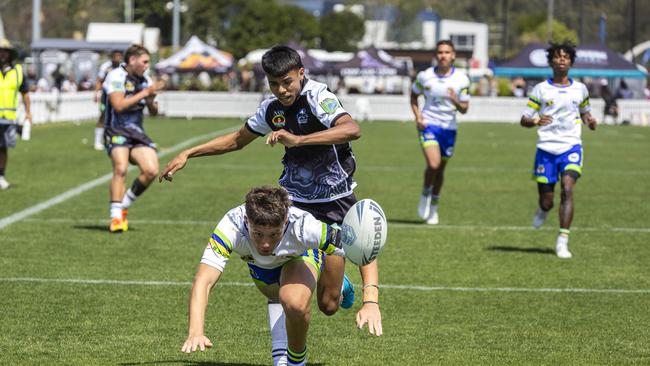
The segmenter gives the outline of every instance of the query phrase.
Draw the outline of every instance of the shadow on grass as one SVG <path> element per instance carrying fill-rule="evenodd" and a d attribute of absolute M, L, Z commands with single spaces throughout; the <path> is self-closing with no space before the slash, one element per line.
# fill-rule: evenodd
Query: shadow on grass
<path fill-rule="evenodd" d="M 74 229 L 78 229 L 92 231 L 99 231 L 108 232 L 108 225 L 100 224 L 90 224 L 86 225 L 74 225 L 73 227 Z M 138 230 L 130 227 L 129 226 L 129 231 L 136 231 Z M 116 233 L 114 235 L 118 235 L 122 233 L 120 232 Z"/>
<path fill-rule="evenodd" d="M 118 363 L 117 366 L 130 366 L 161 365 L 170 364 L 186 366 L 261 366 L 266 364 L 233 363 L 223 363 L 217 362 L 199 361 L 177 360 L 163 360 L 159 361 L 154 361 L 134 362 Z M 323 364 L 317 363 L 307 363 L 307 365 L 318 366 L 323 366 Z"/>
<path fill-rule="evenodd" d="M 548 248 L 532 247 L 527 247 L 505 246 L 490 246 L 485 249 L 492 251 L 509 252 L 519 252 L 524 253 L 541 254 L 556 255 L 555 250 Z"/>

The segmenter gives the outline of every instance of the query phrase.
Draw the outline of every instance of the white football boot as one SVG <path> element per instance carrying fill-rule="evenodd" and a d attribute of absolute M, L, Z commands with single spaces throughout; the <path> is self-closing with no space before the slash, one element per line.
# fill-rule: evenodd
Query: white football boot
<path fill-rule="evenodd" d="M 438 212 L 438 206 L 437 204 L 435 205 L 430 205 L 429 212 L 429 214 L 426 220 L 426 224 L 433 225 L 435 225 L 439 223 Z"/>
<path fill-rule="evenodd" d="M 557 257 L 564 259 L 568 259 L 572 257 L 572 253 L 569 251 L 568 246 L 569 237 L 566 235 L 558 235 L 556 243 L 556 253 Z"/>
<path fill-rule="evenodd" d="M 425 220 L 427 219 L 429 215 L 429 211 L 431 204 L 431 194 L 421 194 L 418 207 L 418 215 L 421 219 Z"/>
<path fill-rule="evenodd" d="M 10 183 L 6 180 L 4 176 L 0 176 L 0 190 L 5 190 L 9 188 L 10 187 Z"/>

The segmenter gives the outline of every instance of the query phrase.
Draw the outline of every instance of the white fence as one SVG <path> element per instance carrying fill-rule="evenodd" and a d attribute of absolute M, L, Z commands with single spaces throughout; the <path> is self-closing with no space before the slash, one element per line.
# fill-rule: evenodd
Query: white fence
<path fill-rule="evenodd" d="M 183 92 L 169 91 L 161 94 L 158 98 L 161 114 L 171 117 L 191 118 L 206 117 L 230 117 L 245 118 L 255 113 L 262 96 L 258 93 L 194 92 Z M 99 109 L 93 98 L 94 92 L 80 92 L 76 93 L 31 93 L 33 123 L 40 123 L 97 119 Z M 339 99 L 356 120 L 386 120 L 413 121 L 408 95 L 342 95 Z M 495 122 L 518 123 L 522 111 L 526 104 L 526 99 L 509 97 L 473 97 L 467 114 L 458 116 L 460 121 L 479 122 Z M 619 100 L 619 122 L 626 120 L 635 125 L 648 126 L 650 117 L 650 100 Z M 593 114 L 599 122 L 603 121 L 604 104 L 602 99 L 592 99 Z"/>

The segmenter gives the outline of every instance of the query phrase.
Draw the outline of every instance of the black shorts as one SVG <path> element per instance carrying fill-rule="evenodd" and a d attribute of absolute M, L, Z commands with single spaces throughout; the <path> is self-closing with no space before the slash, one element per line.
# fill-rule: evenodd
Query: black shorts
<path fill-rule="evenodd" d="M 126 147 L 130 149 L 138 147 L 149 147 L 157 151 L 157 146 L 144 132 L 128 129 L 107 127 L 104 132 L 105 146 L 110 157 L 111 152 L 114 147 Z"/>
<path fill-rule="evenodd" d="M 313 203 L 308 203 L 293 201 L 293 206 L 301 209 L 310 213 L 317 219 L 330 225 L 334 223 L 341 224 L 345 215 L 351 207 L 353 205 L 357 202 L 357 200 L 354 194 L 350 194 L 350 195 L 331 202 Z"/>

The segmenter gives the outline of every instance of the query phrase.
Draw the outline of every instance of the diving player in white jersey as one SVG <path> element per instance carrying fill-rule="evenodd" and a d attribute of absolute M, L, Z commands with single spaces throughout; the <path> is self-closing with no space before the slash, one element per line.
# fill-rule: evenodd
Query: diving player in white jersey
<path fill-rule="evenodd" d="M 444 172 L 448 159 L 452 157 L 455 143 L 457 127 L 456 115 L 457 111 L 463 114 L 467 112 L 469 105 L 469 88 L 470 82 L 467 76 L 454 68 L 453 64 L 455 57 L 455 49 L 453 43 L 448 40 L 442 40 L 437 43 L 435 57 L 437 66 L 428 68 L 418 74 L 411 90 L 410 105 L 414 115 L 426 164 L 423 181 L 423 187 L 418 208 L 418 214 L 427 224 L 438 225 L 438 202 L 444 179 Z M 421 111 L 418 102 L 418 98 L 421 94 L 425 96 L 425 103 Z"/>
<path fill-rule="evenodd" d="M 189 148 L 172 159 L 162 171 L 158 180 L 172 180 L 174 174 L 185 166 L 189 158 L 210 155 L 219 155 L 242 149 L 258 137 L 267 136 L 266 143 L 272 146 L 279 144 L 285 145 L 285 154 L 282 160 L 284 169 L 279 179 L 279 184 L 288 191 L 294 206 L 307 211 L 319 220 L 329 224 L 341 223 L 348 210 L 356 201 L 353 191 L 356 184 L 353 178 L 356 165 L 350 142 L 359 138 L 361 133 L 359 125 L 342 106 L 337 97 L 327 89 L 326 85 L 306 78 L 301 59 L 296 51 L 286 46 L 275 46 L 264 54 L 262 62 L 273 96 L 263 101 L 256 112 L 238 131 L 218 137 L 206 143 Z M 340 307 L 347 308 L 352 306 L 352 301 L 346 301 L 354 291 L 344 275 L 345 261 L 343 257 L 327 256 L 322 274 L 317 285 L 317 300 L 321 311 L 327 315 L 333 315 Z M 363 305 L 356 315 L 356 324 L 361 329 L 367 322 L 369 332 L 378 336 L 382 335 L 381 313 L 378 302 L 379 294 L 378 264 L 376 260 L 359 268 L 363 285 Z M 342 302 L 341 286 L 345 283 L 345 289 Z"/>
<path fill-rule="evenodd" d="M 344 256 L 341 248 L 339 230 L 318 220 L 307 212 L 292 206 L 288 193 L 283 187 L 254 187 L 246 196 L 245 204 L 230 210 L 220 221 L 212 234 L 194 279 L 189 302 L 189 334 L 180 351 L 188 353 L 212 347 L 212 341 L 205 336 L 204 323 L 209 292 L 218 281 L 232 253 L 237 253 L 248 265 L 252 279 L 259 291 L 268 298 L 269 323 L 272 339 L 272 354 L 275 365 L 304 365 L 306 361 L 307 347 L 306 343 L 311 314 L 310 301 L 319 278 L 324 257 L 331 255 Z"/>
<path fill-rule="evenodd" d="M 559 214 L 560 228 L 556 243 L 556 255 L 561 258 L 571 258 L 572 255 L 568 248 L 570 228 L 573 216 L 573 190 L 577 180 L 582 175 L 583 155 L 581 136 L 581 127 L 584 122 L 591 130 L 595 130 L 597 122 L 590 113 L 591 108 L 587 89 L 585 85 L 568 77 L 568 73 L 576 58 L 575 46 L 568 43 L 553 44 L 546 50 L 549 65 L 553 71 L 553 77 L 536 85 L 532 92 L 520 122 L 523 127 L 538 127 L 537 148 L 533 172 L 533 176 L 537 183 L 539 196 L 539 206 L 533 220 L 533 226 L 537 228 L 541 227 L 553 205 L 554 187 L 557 181 L 561 181 L 561 198 Z"/>

